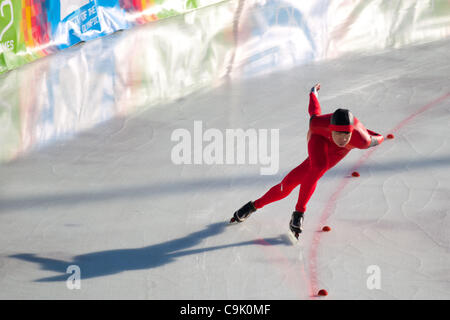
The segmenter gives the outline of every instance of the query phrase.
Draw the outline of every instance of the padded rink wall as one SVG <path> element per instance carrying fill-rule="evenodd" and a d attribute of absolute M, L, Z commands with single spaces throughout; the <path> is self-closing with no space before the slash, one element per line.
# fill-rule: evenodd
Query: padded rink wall
<path fill-rule="evenodd" d="M 0 0 L 0 73 L 0 108 L 0 163 L 10 161 L 30 150 L 76 134 L 117 116 L 125 116 L 153 105 L 160 105 L 172 102 L 196 91 L 217 86 L 230 79 L 252 77 L 311 62 L 338 58 L 348 54 L 371 54 L 384 50 L 445 39 L 450 36 L 450 0 L 320 0 L 310 1 L 288 0 L 98 0 Z"/>

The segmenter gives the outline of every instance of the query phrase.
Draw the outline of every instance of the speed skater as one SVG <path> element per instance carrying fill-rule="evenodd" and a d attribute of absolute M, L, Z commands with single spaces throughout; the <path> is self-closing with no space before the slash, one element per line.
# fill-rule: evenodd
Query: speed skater
<path fill-rule="evenodd" d="M 329 114 L 322 114 L 318 98 L 318 92 L 320 88 L 320 82 L 310 89 L 308 110 L 310 115 L 309 130 L 307 134 L 308 146 L 308 157 L 304 161 L 285 176 L 280 183 L 272 187 L 261 197 L 254 201 L 249 202 L 235 212 L 230 222 L 242 222 L 254 212 L 273 202 L 280 200 L 288 196 L 294 188 L 300 185 L 299 196 L 289 224 L 291 231 L 297 235 L 303 231 L 303 222 L 307 204 L 315 190 L 319 179 L 347 155 L 353 149 L 365 149 L 379 145 L 385 140 L 383 136 L 366 128 L 348 109 L 338 109 Z"/>

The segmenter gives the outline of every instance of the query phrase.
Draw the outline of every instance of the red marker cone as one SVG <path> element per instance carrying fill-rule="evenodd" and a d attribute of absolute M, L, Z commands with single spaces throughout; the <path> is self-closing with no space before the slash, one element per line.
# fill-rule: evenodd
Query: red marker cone
<path fill-rule="evenodd" d="M 322 231 L 327 232 L 331 231 L 331 228 L 328 226 L 324 226 L 322 229 Z"/>
<path fill-rule="evenodd" d="M 355 170 L 352 174 L 353 177 L 360 177 L 360 174 L 356 171 Z"/>
<path fill-rule="evenodd" d="M 321 289 L 320 291 L 319 289 L 318 295 L 321 296 L 327 296 L 328 294 L 328 293 L 325 289 Z"/>
<path fill-rule="evenodd" d="M 387 137 L 387 139 L 394 139 L 394 135 L 392 134 L 388 134 Z"/>

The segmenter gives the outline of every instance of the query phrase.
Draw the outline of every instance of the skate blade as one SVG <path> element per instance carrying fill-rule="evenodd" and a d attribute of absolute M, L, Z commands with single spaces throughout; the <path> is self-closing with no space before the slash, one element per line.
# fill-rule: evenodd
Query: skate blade
<path fill-rule="evenodd" d="M 288 231 L 289 239 L 294 245 L 298 244 L 300 240 L 299 239 L 299 235 L 301 235 L 297 232 L 294 232 L 290 230 Z"/>

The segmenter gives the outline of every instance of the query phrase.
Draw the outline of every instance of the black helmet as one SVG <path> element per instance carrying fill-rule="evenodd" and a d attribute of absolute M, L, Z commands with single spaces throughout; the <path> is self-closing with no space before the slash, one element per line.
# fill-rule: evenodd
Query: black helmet
<path fill-rule="evenodd" d="M 336 109 L 331 118 L 330 124 L 330 128 L 334 131 L 349 132 L 353 131 L 354 120 L 354 116 L 353 115 L 349 110 L 345 109 Z"/>

